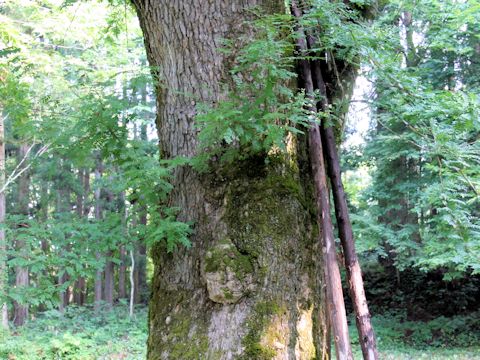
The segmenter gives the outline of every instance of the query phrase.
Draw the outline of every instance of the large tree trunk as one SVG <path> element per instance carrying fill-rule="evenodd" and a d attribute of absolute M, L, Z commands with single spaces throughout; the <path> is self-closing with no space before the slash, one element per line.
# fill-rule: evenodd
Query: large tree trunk
<path fill-rule="evenodd" d="M 28 171 L 24 171 L 19 179 L 18 194 L 18 213 L 24 216 L 28 215 L 29 198 L 28 198 L 30 182 L 30 176 Z M 22 326 L 28 318 L 28 305 L 19 303 L 15 301 L 14 304 L 14 324 L 17 326 Z M 27 288 L 29 285 L 29 272 L 27 267 L 17 266 L 15 270 L 16 277 L 15 286 L 18 288 Z M 19 148 L 18 159 L 19 163 L 27 156 L 28 150 L 28 145 L 22 143 Z M 25 240 L 16 240 L 16 246 L 17 250 L 20 254 L 25 255 Z M 24 226 L 24 224 L 20 224 L 19 226 Z M 22 169 L 26 166 L 25 164 Z"/>
<path fill-rule="evenodd" d="M 313 199 L 308 165 L 298 159 L 305 159 L 306 153 L 292 154 L 294 161 L 279 159 L 268 166 L 262 157 L 218 168 L 207 175 L 200 175 L 188 167 L 179 168 L 174 175 L 171 203 L 181 208 L 180 220 L 195 222 L 191 249 L 180 248 L 168 255 L 160 244 L 151 253 L 155 266 L 150 305 L 148 359 L 323 359 L 327 345 L 325 339 L 324 293 L 322 282 L 321 250 L 318 246 L 315 219 L 311 212 Z M 269 12 L 282 9 L 284 1 L 248 0 L 173 1 L 161 0 L 155 1 L 135 0 L 150 63 L 158 73 L 157 100 L 158 112 L 157 121 L 162 157 L 193 156 L 198 145 L 194 123 L 196 101 L 218 101 L 221 97 L 221 82 L 227 80 L 229 70 L 225 55 L 217 51 L 224 38 L 237 38 L 248 28 L 241 23 L 248 17 L 246 9 L 259 5 Z"/>

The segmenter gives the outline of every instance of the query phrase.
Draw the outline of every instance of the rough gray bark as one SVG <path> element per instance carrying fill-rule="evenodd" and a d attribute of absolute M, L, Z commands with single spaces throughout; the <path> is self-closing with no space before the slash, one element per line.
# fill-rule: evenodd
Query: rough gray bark
<path fill-rule="evenodd" d="M 18 187 L 18 193 L 17 198 L 18 202 L 17 209 L 18 213 L 25 216 L 28 215 L 28 209 L 29 199 L 28 199 L 30 180 L 30 175 L 28 170 L 23 172 L 19 178 Z M 14 304 L 14 322 L 15 326 L 22 326 L 28 318 L 28 305 L 22 304 L 15 301 Z M 25 288 L 29 286 L 29 272 L 27 267 L 21 267 L 17 266 L 15 270 L 16 279 L 15 280 L 15 286 L 18 288 Z M 22 161 L 27 155 L 29 146 L 25 144 L 21 144 L 18 153 L 18 162 Z M 16 245 L 17 251 L 21 254 L 25 252 L 25 241 L 21 240 L 16 240 Z M 18 226 L 24 226 L 22 223 Z M 24 166 L 26 166 L 26 162 L 24 162 Z"/>
<path fill-rule="evenodd" d="M 323 359 L 326 348 L 323 288 L 321 278 L 321 252 L 316 241 L 315 217 L 311 213 L 311 180 L 303 164 L 296 161 L 306 154 L 292 153 L 292 161 L 277 159 L 267 166 L 263 158 L 249 159 L 231 166 L 219 166 L 207 175 L 200 175 L 188 167 L 179 168 L 174 174 L 171 204 L 182 208 L 179 219 L 195 222 L 191 249 L 180 248 L 168 255 L 160 245 L 153 248 L 152 255 L 155 266 L 150 305 L 148 359 L 313 359 Z M 157 123 L 162 157 L 193 156 L 197 149 L 197 130 L 194 126 L 196 102 L 217 101 L 222 97 L 222 81 L 228 80 L 228 59 L 218 51 L 224 38 L 239 37 L 247 28 L 242 24 L 249 14 L 245 9 L 258 5 L 269 11 L 281 9 L 284 1 L 241 0 L 181 1 L 157 1 L 135 0 L 135 4 L 143 31 L 150 64 L 155 68 L 158 81 L 157 92 Z"/>
<path fill-rule="evenodd" d="M 6 249 L 6 244 L 5 231 L 3 227 L 5 222 L 6 210 L 6 202 L 5 191 L 0 191 L 0 225 L 2 225 L 0 228 L 0 296 L 2 301 L 0 302 L 1 320 L 1 325 L 3 329 L 9 329 L 8 316 L 8 307 L 5 299 L 7 283 Z M 6 181 L 5 166 L 5 133 L 4 120 L 1 107 L 0 109 L 0 189 L 2 189 Z"/>

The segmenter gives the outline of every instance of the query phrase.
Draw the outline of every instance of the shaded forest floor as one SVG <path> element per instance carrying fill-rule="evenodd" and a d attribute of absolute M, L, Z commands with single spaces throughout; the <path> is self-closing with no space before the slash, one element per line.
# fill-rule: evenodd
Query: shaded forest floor
<path fill-rule="evenodd" d="M 69 308 L 63 317 L 56 311 L 47 311 L 23 328 L 14 331 L 10 334 L 0 334 L 0 359 L 11 360 L 94 360 L 98 359 L 113 360 L 144 360 L 146 353 L 147 325 L 147 308 L 136 308 L 134 320 L 129 319 L 127 306 L 116 306 L 112 311 L 103 311 L 96 317 L 90 308 Z M 405 320 L 399 315 L 378 316 L 373 320 L 380 347 L 381 359 L 389 360 L 454 359 L 461 360 L 480 359 L 480 333 L 472 330 L 468 323 L 480 322 L 478 313 L 470 316 L 450 318 L 438 318 L 428 322 L 414 322 Z M 355 348 L 355 359 L 362 359 L 357 342 Z M 356 342 L 355 327 L 351 325 L 351 339 Z"/>

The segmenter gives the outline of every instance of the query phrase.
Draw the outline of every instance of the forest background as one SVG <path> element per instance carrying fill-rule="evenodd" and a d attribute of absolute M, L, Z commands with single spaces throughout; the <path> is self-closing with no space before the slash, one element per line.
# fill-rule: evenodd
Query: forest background
<path fill-rule="evenodd" d="M 0 236 L 0 296 L 9 317 L 1 334 L 0 357 L 14 359 L 144 358 L 146 334 L 145 306 L 148 302 L 148 280 L 152 273 L 147 249 L 160 241 L 170 253 L 180 246 L 189 246 L 188 236 L 193 225 L 176 220 L 177 209 L 168 207 L 171 169 L 192 159 L 165 160 L 159 155 L 155 125 L 155 80 L 146 59 L 142 34 L 130 4 L 122 2 L 11 0 L 0 2 L 0 113 L 4 127 L 5 178 L 0 189 L 5 199 L 4 237 Z M 326 30 L 322 41 L 326 51 L 342 49 L 344 58 L 358 61 L 360 77 L 352 100 L 333 104 L 330 115 L 339 131 L 344 176 L 358 250 L 362 263 L 366 290 L 381 352 L 387 358 L 474 358 L 480 350 L 480 275 L 480 133 L 479 110 L 480 68 L 480 3 L 476 1 L 393 0 L 379 6 L 376 19 L 362 22 L 339 2 L 320 1 L 322 11 L 314 15 Z M 267 140 L 254 146 L 282 149 L 285 136 L 298 130 L 293 126 L 272 126 L 267 117 L 253 130 L 231 121 L 232 101 L 215 108 L 201 106 L 199 124 L 206 146 L 219 142 L 248 142 L 260 132 Z M 271 82 L 292 80 L 291 59 L 279 58 L 275 22 L 264 21 L 258 38 L 247 46 L 242 65 L 247 67 L 260 61 L 272 67 Z M 294 97 L 288 111 L 302 100 Z M 346 121 L 339 114 L 350 108 Z M 359 140 L 357 133 L 362 126 L 366 130 Z M 368 2 L 355 1 L 361 9 Z"/>

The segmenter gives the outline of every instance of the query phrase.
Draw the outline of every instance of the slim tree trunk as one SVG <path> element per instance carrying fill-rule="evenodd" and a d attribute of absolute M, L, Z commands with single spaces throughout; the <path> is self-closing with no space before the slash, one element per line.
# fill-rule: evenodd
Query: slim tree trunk
<path fill-rule="evenodd" d="M 125 246 L 125 242 L 119 246 L 120 263 L 118 267 L 118 298 L 122 299 L 126 298 L 126 280 L 127 256 Z M 128 219 L 127 209 L 125 201 L 125 192 L 120 193 L 120 210 L 122 213 L 122 225 L 124 237 L 124 242 L 128 238 L 127 217 Z"/>
<path fill-rule="evenodd" d="M 113 255 L 113 250 L 109 249 L 104 255 L 106 260 L 104 271 L 104 298 L 105 302 L 109 307 L 113 306 L 114 281 L 114 275 L 115 267 L 113 261 L 111 260 Z M 105 208 L 110 210 L 114 210 L 114 197 L 113 192 L 106 188 L 106 199 Z"/>
<path fill-rule="evenodd" d="M 65 216 L 69 216 L 73 208 L 73 205 L 71 201 L 71 188 L 68 181 L 72 170 L 70 164 L 66 158 L 60 158 L 60 170 L 57 174 L 56 195 L 57 198 L 56 203 L 56 210 L 58 214 Z M 65 287 L 65 284 L 69 284 L 70 280 L 70 275 L 65 271 L 60 275 L 58 277 L 58 286 L 62 289 L 59 294 L 59 311 L 63 312 L 72 299 L 72 290 L 71 286 Z M 60 250 L 64 253 L 69 253 L 71 250 L 71 245 L 68 241 Z M 71 236 L 66 233 L 66 240 Z"/>
<path fill-rule="evenodd" d="M 130 287 L 129 314 L 130 318 L 132 318 L 134 314 L 134 301 L 135 285 L 134 278 L 135 264 L 134 253 L 133 249 L 130 249 L 130 255 L 131 263 L 129 277 L 131 289 Z"/>
<path fill-rule="evenodd" d="M 364 289 L 361 269 L 356 252 L 346 198 L 341 178 L 341 173 L 333 129 L 323 127 L 323 135 L 325 147 L 324 152 L 326 156 L 328 167 L 328 171 L 331 182 L 333 195 L 335 206 L 335 212 L 345 260 L 349 290 L 355 312 L 357 329 L 364 359 L 373 360 L 378 359 L 378 356 L 374 332 L 371 324 L 370 315 Z"/>
<path fill-rule="evenodd" d="M 315 234 L 315 222 L 310 213 L 310 189 L 311 177 L 304 171 L 306 160 L 303 148 L 292 146 L 292 156 L 299 161 L 293 167 L 287 159 L 278 159 L 276 165 L 266 164 L 264 156 L 252 157 L 229 166 L 213 164 L 216 170 L 200 175 L 187 165 L 174 171 L 170 203 L 180 208 L 179 220 L 195 222 L 194 233 L 191 237 L 192 248 L 180 247 L 168 255 L 162 242 L 152 248 L 152 257 L 155 267 L 150 300 L 148 359 L 324 359 L 325 342 L 324 337 L 325 321 L 321 261 Z M 162 157 L 195 156 L 198 144 L 195 122 L 196 102 L 218 102 L 223 96 L 223 85 L 230 75 L 231 58 L 219 50 L 226 38 L 237 39 L 250 33 L 244 22 L 253 13 L 247 9 L 258 6 L 267 12 L 284 11 L 284 0 L 269 0 L 153 1 L 135 0 L 135 4 L 144 34 L 148 58 L 159 82 L 157 88 L 157 123 Z"/>
<path fill-rule="evenodd" d="M 102 300 L 102 284 L 103 272 L 101 269 L 97 269 L 95 278 L 94 289 L 94 307 L 96 312 L 100 311 L 100 307 Z M 100 184 L 97 183 L 97 187 L 94 194 L 95 196 L 95 219 L 99 222 L 102 218 L 101 191 Z M 95 170 L 95 178 L 97 182 L 101 180 L 102 174 L 102 170 L 100 162 Z M 97 262 L 101 262 L 101 253 L 97 251 L 96 254 L 96 258 Z"/>
<path fill-rule="evenodd" d="M 84 173 L 83 186 L 84 199 L 83 200 L 83 216 L 86 217 L 89 215 L 91 208 L 91 204 L 88 199 L 88 194 L 90 194 L 90 180 L 91 170 L 89 169 L 85 169 Z"/>
<path fill-rule="evenodd" d="M 6 204 L 5 191 L 2 191 L 6 181 L 5 166 L 5 133 L 4 120 L 1 107 L 0 110 L 0 297 L 1 325 L 3 329 L 9 329 L 8 316 L 8 309 L 6 301 L 7 279 L 6 252 L 6 242 L 4 224 L 5 226 L 6 208 Z"/>
<path fill-rule="evenodd" d="M 75 195 L 77 196 L 76 203 L 76 209 L 77 215 L 80 221 L 84 217 L 85 209 L 84 211 L 85 203 L 85 198 L 87 193 L 85 184 L 85 174 L 89 171 L 85 169 L 79 169 L 78 174 L 78 180 L 81 186 L 81 190 Z M 85 292 L 86 282 L 84 277 L 79 277 L 74 284 L 73 296 L 75 304 L 79 306 L 83 306 L 85 299 Z"/>
<path fill-rule="evenodd" d="M 18 190 L 18 213 L 24 216 L 27 216 L 29 212 L 28 208 L 29 204 L 29 198 L 28 198 L 30 182 L 30 175 L 28 171 L 24 171 L 22 175 L 19 177 Z M 19 303 L 15 301 L 14 304 L 14 324 L 17 326 L 22 326 L 28 318 L 28 305 Z M 17 266 L 15 270 L 16 278 L 15 285 L 17 289 L 26 289 L 29 285 L 29 271 L 27 267 L 23 267 Z M 16 239 L 16 247 L 20 256 L 27 256 L 25 245 L 26 247 L 25 241 Z M 26 144 L 21 144 L 19 148 L 18 161 L 22 161 L 27 154 L 29 146 Z M 19 224 L 19 226 L 25 226 L 25 224 Z M 24 161 L 24 166 L 26 166 L 26 161 Z"/>
<path fill-rule="evenodd" d="M 148 293 L 147 278 L 146 271 L 147 255 L 147 251 L 145 243 L 143 239 L 140 239 L 137 245 L 136 254 L 136 264 L 134 276 L 135 284 L 135 304 L 146 303 L 148 299 L 147 297 Z M 140 215 L 139 222 L 141 226 L 147 226 L 147 220 L 146 209 L 140 207 Z"/>
<path fill-rule="evenodd" d="M 105 303 L 111 307 L 113 304 L 114 276 L 114 263 L 110 260 L 113 255 L 112 251 L 108 251 L 105 255 L 107 259 L 104 271 L 104 297 Z"/>
<path fill-rule="evenodd" d="M 75 282 L 74 287 L 74 291 L 73 300 L 76 305 L 80 306 L 84 305 L 86 297 L 86 279 L 83 277 L 81 277 Z"/>
<path fill-rule="evenodd" d="M 322 244 L 324 255 L 325 276 L 326 280 L 327 302 L 329 309 L 329 318 L 331 322 L 333 336 L 337 355 L 337 359 L 342 360 L 353 359 L 349 337 L 347 320 L 340 273 L 337 260 L 333 227 L 330 212 L 329 193 L 327 182 L 326 172 L 323 155 L 323 145 L 321 139 L 319 125 L 316 123 L 312 123 L 308 131 L 310 158 L 313 173 L 317 210 L 317 219 L 319 231 L 322 235 Z M 308 49 L 305 31 L 300 24 L 302 14 L 294 0 L 291 1 L 292 11 L 298 22 L 297 29 L 298 34 L 297 39 L 297 47 L 301 55 L 305 57 L 308 55 Z M 299 62 L 299 67 L 303 80 L 307 95 L 313 99 L 314 93 L 314 89 L 311 69 L 309 61 L 302 58 Z M 317 109 L 311 109 L 313 112 Z"/>
<path fill-rule="evenodd" d="M 126 255 L 125 245 L 121 245 L 119 248 L 120 260 L 121 262 L 118 268 L 118 299 L 122 299 L 126 298 L 126 260 Z"/>
<path fill-rule="evenodd" d="M 139 240 L 137 251 L 138 256 L 137 258 L 136 275 L 137 282 L 136 299 L 136 303 L 147 303 L 148 299 L 148 295 L 149 291 L 147 283 L 147 249 L 144 238 Z M 139 210 L 140 214 L 139 218 L 139 222 L 141 226 L 147 226 L 147 209 L 142 206 Z M 140 139 L 143 141 L 148 142 L 147 127 L 144 123 L 140 129 Z M 142 93 L 142 102 L 146 105 L 146 88 Z"/>

